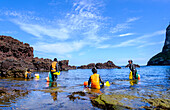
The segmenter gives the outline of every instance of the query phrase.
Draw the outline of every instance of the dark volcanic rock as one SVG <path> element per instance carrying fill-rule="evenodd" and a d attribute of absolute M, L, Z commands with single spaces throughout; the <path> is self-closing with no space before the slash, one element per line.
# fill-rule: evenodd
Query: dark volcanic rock
<path fill-rule="evenodd" d="M 77 68 L 80 69 L 93 69 L 91 68 L 96 67 L 98 69 L 111 69 L 116 68 L 121 69 L 121 67 L 117 66 L 111 61 L 108 61 L 104 63 L 96 63 L 98 64 L 91 63 L 87 65 L 83 65 Z"/>
<path fill-rule="evenodd" d="M 68 66 L 69 70 L 77 69 L 77 67 L 75 66 L 69 66 L 71 65 Z"/>
<path fill-rule="evenodd" d="M 7 58 L 8 56 L 8 58 L 10 57 L 14 59 L 23 59 L 28 60 L 33 58 L 34 57 L 33 52 L 33 48 L 28 45 L 30 44 L 25 43 L 24 45 L 23 42 L 21 42 L 11 37 L 7 36 L 0 36 L 0 57 L 1 55 L 0 59 L 1 61 Z"/>
<path fill-rule="evenodd" d="M 79 69 L 91 69 L 95 67 L 95 63 L 91 63 L 87 65 L 83 65 L 79 67 L 77 68 Z"/>
<path fill-rule="evenodd" d="M 30 45 L 26 43 L 21 42 L 9 36 L 0 36 L 0 70 L 1 76 L 8 77 L 24 77 L 24 75 L 25 71 L 29 68 L 34 71 L 48 71 L 50 70 L 50 66 L 52 62 L 52 60 L 50 59 L 46 59 L 35 57 L 34 59 L 33 48 L 34 47 L 30 47 Z M 74 66 L 68 66 L 69 60 L 61 60 L 63 61 L 59 61 L 59 66 L 61 71 L 62 70 L 76 69 L 76 67 Z"/>
<path fill-rule="evenodd" d="M 76 69 L 76 66 L 71 66 L 67 64 L 69 64 L 69 60 L 63 60 L 59 61 L 59 69 L 62 70 L 67 71 L 72 69 Z"/>
<path fill-rule="evenodd" d="M 50 59 L 45 59 L 36 57 L 34 58 L 33 58 L 32 62 L 34 66 L 34 70 L 39 71 L 49 71 L 50 70 L 50 66 L 52 62 L 52 60 Z"/>
<path fill-rule="evenodd" d="M 148 61 L 147 65 L 170 65 L 170 25 L 169 25 L 166 30 L 166 37 L 164 45 L 162 52 L 159 53 L 153 57 Z"/>
<path fill-rule="evenodd" d="M 166 37 L 164 45 L 162 52 L 170 52 L 170 25 L 169 25 L 166 30 Z"/>
<path fill-rule="evenodd" d="M 96 66 L 97 69 L 111 69 L 116 68 L 120 69 L 121 67 L 116 66 L 112 61 L 108 61 L 102 64 L 103 63 L 97 63 Z"/>

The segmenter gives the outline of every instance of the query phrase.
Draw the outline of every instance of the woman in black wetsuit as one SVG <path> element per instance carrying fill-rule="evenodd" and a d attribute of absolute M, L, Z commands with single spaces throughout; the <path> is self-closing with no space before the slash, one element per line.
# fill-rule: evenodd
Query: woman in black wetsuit
<path fill-rule="evenodd" d="M 132 71 L 133 79 L 138 79 L 136 78 L 136 74 L 137 72 L 136 67 L 141 67 L 139 65 L 133 64 L 133 61 L 132 60 L 128 60 L 128 64 L 129 63 L 126 67 L 130 67 L 128 68 Z"/>

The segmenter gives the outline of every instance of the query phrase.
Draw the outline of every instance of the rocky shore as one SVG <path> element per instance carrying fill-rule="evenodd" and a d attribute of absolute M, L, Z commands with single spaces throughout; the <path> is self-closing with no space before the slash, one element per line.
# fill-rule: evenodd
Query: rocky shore
<path fill-rule="evenodd" d="M 147 65 L 170 65 L 170 25 L 169 25 L 166 30 L 166 37 L 163 49 L 161 50 L 163 51 L 154 56 L 148 61 Z"/>
<path fill-rule="evenodd" d="M 46 59 L 35 57 L 34 56 L 33 51 L 34 51 L 33 47 L 32 47 L 27 43 L 20 42 L 20 41 L 9 36 L 2 36 L 4 35 L 0 36 L 0 73 L 2 77 L 13 77 L 17 78 L 24 77 L 24 75 L 25 71 L 29 68 L 33 71 L 48 71 L 50 70 L 50 66 L 52 62 L 52 60 L 50 59 Z M 83 65 L 77 68 L 76 66 L 70 66 L 69 64 L 69 60 L 61 60 L 63 61 L 59 61 L 58 60 L 59 64 L 60 71 L 65 71 L 73 69 L 91 69 L 94 67 L 96 67 L 98 69 L 112 69 L 116 68 L 121 69 L 121 67 L 115 65 L 112 61 L 108 61 L 104 63 L 91 63 L 87 65 Z"/>
<path fill-rule="evenodd" d="M 34 71 L 48 71 L 50 70 L 50 66 L 52 62 L 52 60 L 50 59 L 46 59 L 35 57 L 34 58 L 33 49 L 34 51 L 33 47 L 29 47 L 31 46 L 27 43 L 20 42 L 20 41 L 9 36 L 0 36 L 0 70 L 1 76 L 6 77 L 24 77 L 25 70 L 29 68 Z M 61 71 L 63 70 L 76 69 L 76 67 L 74 66 L 70 66 L 69 64 L 69 60 L 61 60 L 63 61 L 59 61 L 59 66 Z"/>

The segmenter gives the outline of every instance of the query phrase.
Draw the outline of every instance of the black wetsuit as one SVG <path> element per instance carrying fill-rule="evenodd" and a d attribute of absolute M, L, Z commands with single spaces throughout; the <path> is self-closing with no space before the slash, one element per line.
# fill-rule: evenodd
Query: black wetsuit
<path fill-rule="evenodd" d="M 132 63 L 130 64 L 129 64 L 125 67 L 130 67 L 128 68 L 132 71 L 133 79 L 136 79 L 136 72 L 137 74 L 136 66 Z"/>

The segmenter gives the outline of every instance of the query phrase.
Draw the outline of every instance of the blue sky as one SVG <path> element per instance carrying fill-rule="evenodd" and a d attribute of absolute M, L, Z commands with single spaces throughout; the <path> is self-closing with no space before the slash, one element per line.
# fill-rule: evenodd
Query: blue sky
<path fill-rule="evenodd" d="M 81 65 L 91 63 L 105 62 L 111 60 L 117 65 L 127 65 L 127 60 L 132 59 L 136 63 L 142 65 L 146 65 L 148 60 L 154 55 L 161 51 L 164 43 L 166 27 L 169 25 L 170 19 L 170 0 L 0 0 L 0 34 L 3 35 L 11 36 L 25 43 L 29 43 L 34 49 L 34 56 L 37 57 L 49 58 L 54 59 L 52 58 L 57 57 L 59 61 L 65 59 L 70 60 L 69 65 Z"/>

